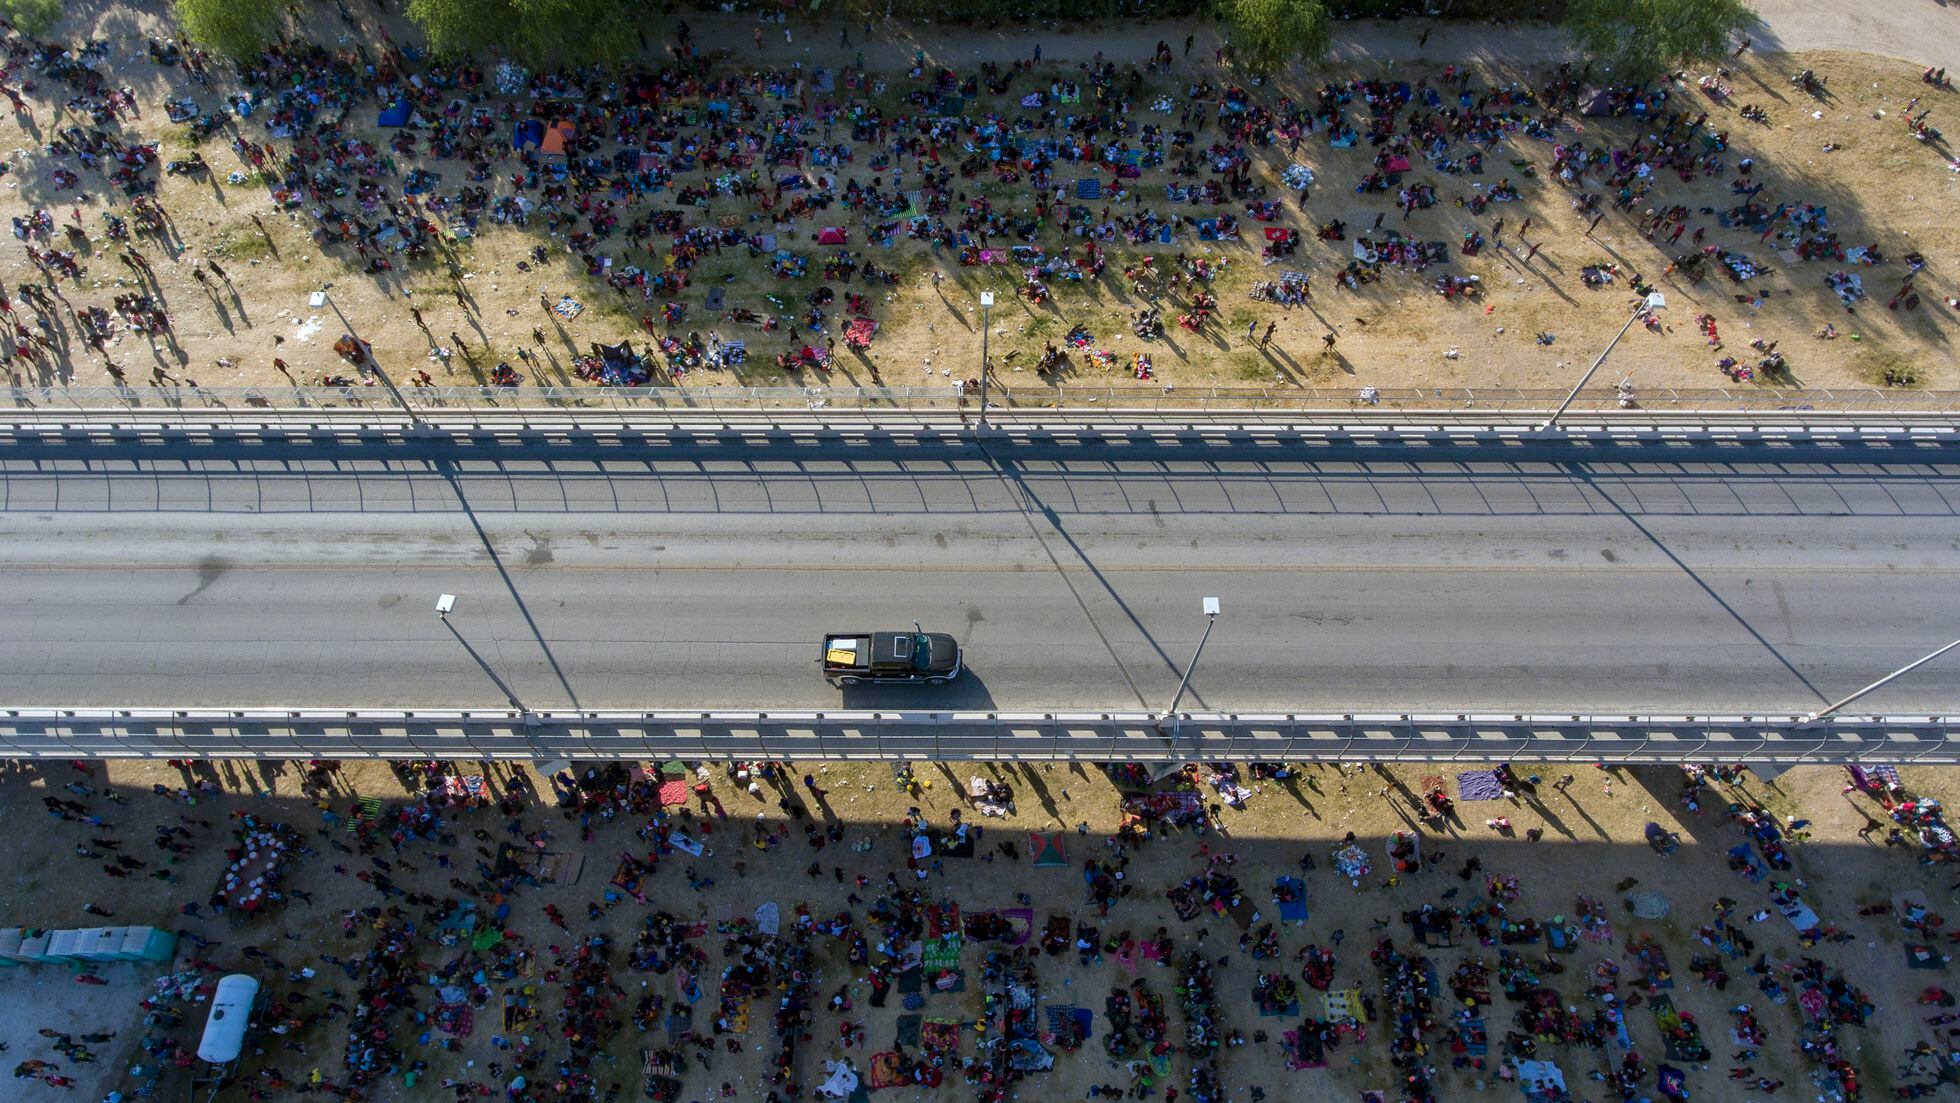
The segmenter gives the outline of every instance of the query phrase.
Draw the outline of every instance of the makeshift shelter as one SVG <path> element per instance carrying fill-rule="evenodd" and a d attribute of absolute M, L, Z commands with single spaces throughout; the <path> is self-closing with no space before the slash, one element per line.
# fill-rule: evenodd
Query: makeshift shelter
<path fill-rule="evenodd" d="M 837 227 L 824 227 L 819 230 L 817 237 L 817 243 L 827 245 L 845 245 L 848 240 L 845 230 Z"/>
<path fill-rule="evenodd" d="M 242 974 L 231 974 L 220 979 L 213 994 L 205 1028 L 197 1049 L 198 1059 L 215 1064 L 228 1064 L 239 1059 L 249 1023 L 251 1009 L 260 986 L 256 978 Z"/>
<path fill-rule="evenodd" d="M 413 108 L 405 97 L 396 100 L 393 104 L 380 112 L 377 119 L 377 126 L 385 128 L 400 128 L 408 125 L 413 115 Z"/>
<path fill-rule="evenodd" d="M 639 386 L 650 380 L 650 373 L 645 364 L 644 357 L 634 352 L 630 342 L 623 341 L 616 345 L 607 345 L 595 342 L 591 346 L 594 355 L 598 360 L 599 378 L 602 383 L 613 386 Z"/>
<path fill-rule="evenodd" d="M 543 121 L 533 119 L 519 120 L 513 125 L 511 147 L 515 151 L 521 151 L 528 148 L 537 148 L 543 140 L 545 129 Z"/>
<path fill-rule="evenodd" d="M 1579 96 L 1580 112 L 1583 116 L 1594 117 L 1607 116 L 1613 113 L 1612 95 L 1605 89 L 1594 89 L 1583 93 Z"/>
<path fill-rule="evenodd" d="M 545 129 L 539 144 L 539 151 L 541 159 L 548 163 L 564 163 L 570 150 L 570 146 L 576 132 L 573 123 L 561 119 Z"/>
<path fill-rule="evenodd" d="M 1069 864 L 1065 851 L 1065 832 L 1030 832 L 1028 838 L 1028 851 L 1032 865 L 1036 868 L 1066 868 Z"/>

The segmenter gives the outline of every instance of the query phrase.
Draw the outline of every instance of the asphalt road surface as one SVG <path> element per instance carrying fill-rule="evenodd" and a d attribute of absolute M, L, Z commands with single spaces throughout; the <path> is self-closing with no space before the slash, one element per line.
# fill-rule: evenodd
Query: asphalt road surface
<path fill-rule="evenodd" d="M 492 706 L 514 697 L 531 708 L 732 707 L 1164 708 L 1202 630 L 1201 597 L 1216 594 L 1224 608 L 1185 701 L 1188 709 L 1804 711 L 1951 640 L 1960 619 L 1960 453 L 1931 447 L 1160 445 L 694 443 L 658 447 L 586 444 L 92 444 L 13 441 L 0 448 L 0 702 L 17 705 Z M 951 687 L 834 689 L 816 675 L 817 638 L 824 630 L 905 628 L 913 619 L 963 638 L 970 672 Z M 1869 712 L 1960 708 L 1960 664 L 1941 662 L 1860 703 Z M 442 592 L 459 598 L 446 626 L 433 611 Z"/>

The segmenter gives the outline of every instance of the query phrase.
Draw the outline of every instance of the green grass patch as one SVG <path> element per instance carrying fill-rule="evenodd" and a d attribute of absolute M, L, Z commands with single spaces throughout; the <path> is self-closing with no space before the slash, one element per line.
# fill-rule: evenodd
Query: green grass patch
<path fill-rule="evenodd" d="M 222 233 L 204 249 L 206 255 L 224 260 L 246 262 L 269 259 L 274 255 L 273 245 L 266 237 L 255 230 L 231 230 Z"/>

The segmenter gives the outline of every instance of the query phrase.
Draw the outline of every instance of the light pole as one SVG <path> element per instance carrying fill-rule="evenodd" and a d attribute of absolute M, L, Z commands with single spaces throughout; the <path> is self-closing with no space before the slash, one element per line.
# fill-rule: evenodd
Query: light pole
<path fill-rule="evenodd" d="M 411 427 L 420 427 L 420 422 L 414 410 L 372 354 L 371 346 L 361 339 L 338 305 L 330 296 L 327 289 L 323 288 L 312 293 L 308 303 L 315 308 L 321 305 L 331 306 L 347 333 L 356 343 L 365 363 L 371 367 L 411 422 Z"/>
<path fill-rule="evenodd" d="M 990 311 L 995 299 L 993 291 L 982 291 L 979 298 L 983 316 L 982 342 L 981 388 L 978 432 L 984 434 L 987 428 L 987 414 L 990 383 L 990 369 L 988 353 L 988 342 L 990 326 Z"/>
<path fill-rule="evenodd" d="M 1915 669 L 1936 659 L 1960 646 L 1960 638 L 1942 647 L 1837 701 L 1804 717 L 1796 726 L 1800 729 L 1812 725 L 1833 714 L 1846 705 L 1880 688 Z"/>
<path fill-rule="evenodd" d="M 1214 596 L 1203 597 L 1202 607 L 1206 620 L 1205 627 L 1192 657 L 1185 670 L 1168 709 L 1171 717 L 1173 737 L 1180 730 L 1181 722 L 1177 710 L 1210 633 L 1220 612 L 1220 600 Z"/>
<path fill-rule="evenodd" d="M 1541 433 L 1551 430 L 1582 389 L 1590 380 L 1634 323 L 1649 311 L 1658 311 L 1666 306 L 1665 298 L 1659 291 L 1651 291 L 1636 305 L 1625 324 L 1568 394 L 1564 400 L 1540 428 Z"/>

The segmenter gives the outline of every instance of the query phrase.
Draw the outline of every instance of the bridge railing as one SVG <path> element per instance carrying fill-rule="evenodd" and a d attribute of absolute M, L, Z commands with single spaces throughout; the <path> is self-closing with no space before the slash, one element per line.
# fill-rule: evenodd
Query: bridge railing
<path fill-rule="evenodd" d="M 691 759 L 1090 761 L 1336 761 L 1680 763 L 1714 761 L 1785 766 L 1809 763 L 1960 764 L 1960 735 L 1954 716 L 1844 715 L 1808 727 L 1795 715 L 1372 714 L 1186 713 L 1174 718 L 1152 713 L 1037 713 L 906 711 L 601 711 L 225 709 L 0 709 L 0 755 L 19 758 L 396 758 L 584 760 Z"/>
<path fill-rule="evenodd" d="M 420 413 L 543 410 L 657 414 L 825 411 L 953 412 L 978 410 L 978 396 L 950 383 L 926 386 L 858 387 L 410 387 L 395 391 L 385 386 L 289 387 L 0 387 L 0 406 L 43 414 L 141 412 L 154 415 L 184 410 L 207 418 L 228 411 L 399 411 L 405 406 Z M 990 391 L 989 406 L 1003 410 L 1254 411 L 1315 413 L 1432 410 L 1490 413 L 1538 413 L 1555 407 L 1566 392 L 1549 388 L 1333 388 L 1135 387 L 1013 383 Z M 1960 391 L 1884 388 L 1780 389 L 1737 386 L 1733 388 L 1640 388 L 1635 396 L 1639 410 L 1674 412 L 1751 413 L 1786 412 L 1913 414 L 1960 412 Z M 1582 393 L 1571 414 L 1619 412 L 1618 392 L 1608 386 Z"/>

